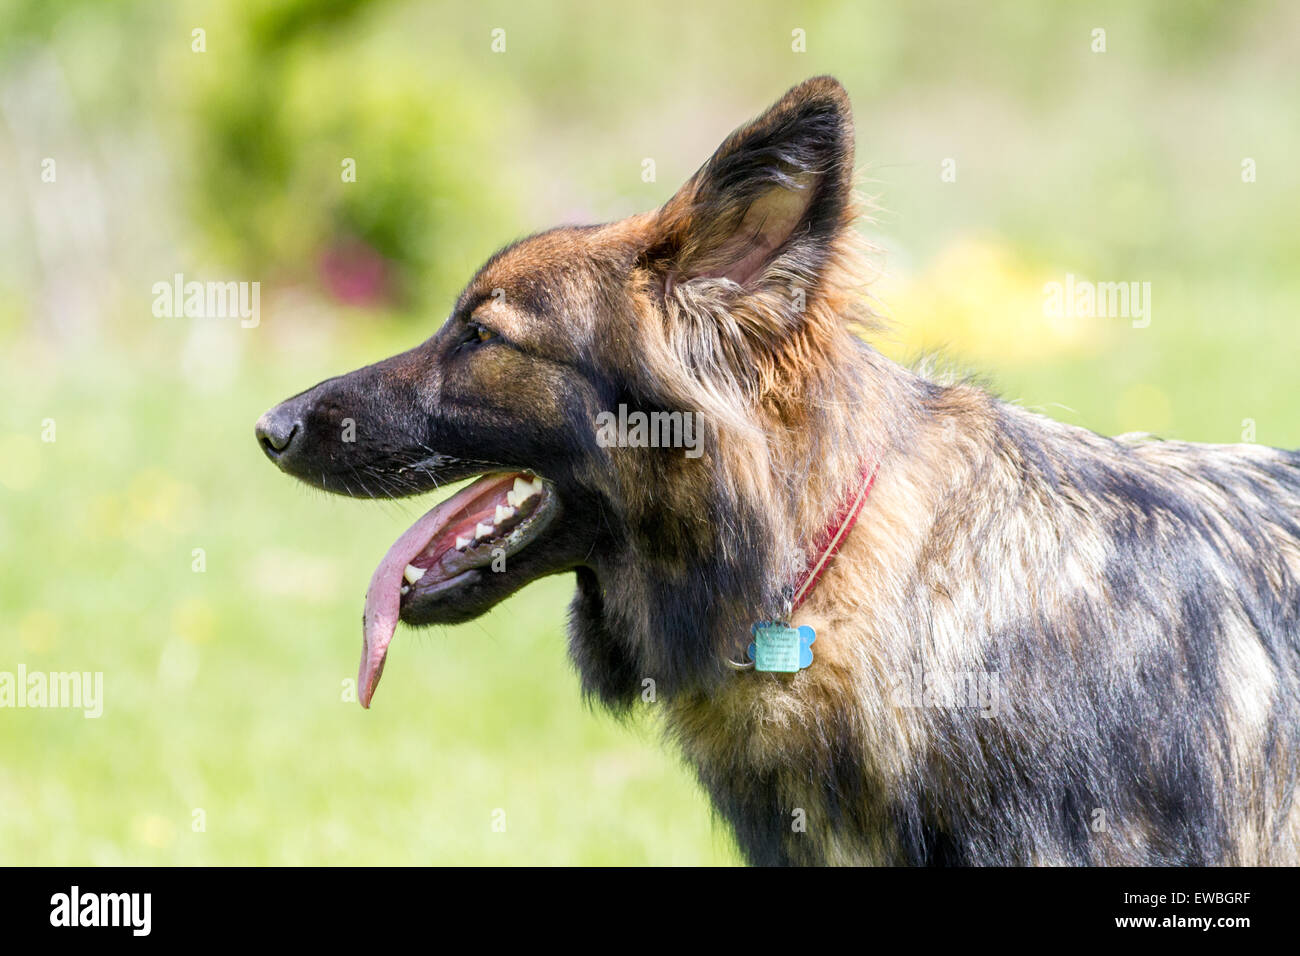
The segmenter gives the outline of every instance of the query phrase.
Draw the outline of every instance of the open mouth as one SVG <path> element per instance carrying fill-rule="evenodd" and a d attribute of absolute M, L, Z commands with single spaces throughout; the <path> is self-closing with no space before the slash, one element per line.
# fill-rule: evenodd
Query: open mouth
<path fill-rule="evenodd" d="M 363 620 L 364 643 L 358 678 L 359 700 L 368 709 L 382 673 L 387 652 L 399 619 L 428 604 L 443 600 L 487 573 L 504 573 L 505 562 L 540 535 L 554 514 L 554 493 L 548 481 L 526 472 L 487 474 L 422 516 L 391 547 L 374 572 L 367 592 Z"/>

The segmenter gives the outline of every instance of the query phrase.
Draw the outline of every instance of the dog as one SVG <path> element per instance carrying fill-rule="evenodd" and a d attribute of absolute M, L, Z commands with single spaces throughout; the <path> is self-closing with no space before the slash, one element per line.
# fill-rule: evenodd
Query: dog
<path fill-rule="evenodd" d="M 282 470 L 321 489 L 359 497 L 413 496 L 471 476 L 475 481 L 419 518 L 379 563 L 366 594 L 359 700 L 370 706 L 396 626 L 468 622 L 543 575 L 574 575 L 568 645 L 585 693 L 618 714 L 653 703 L 750 864 L 928 865 L 1295 864 L 1300 833 L 1300 454 L 1253 445 L 1204 445 L 1132 436 L 1110 439 L 1007 404 L 970 382 L 932 378 L 889 361 L 873 349 L 867 253 L 855 229 L 854 127 L 847 93 L 832 77 L 808 79 L 732 135 L 661 209 L 608 225 L 554 228 L 503 248 L 475 274 L 436 335 L 409 351 L 318 385 L 265 413 L 255 429 L 263 450 Z"/>

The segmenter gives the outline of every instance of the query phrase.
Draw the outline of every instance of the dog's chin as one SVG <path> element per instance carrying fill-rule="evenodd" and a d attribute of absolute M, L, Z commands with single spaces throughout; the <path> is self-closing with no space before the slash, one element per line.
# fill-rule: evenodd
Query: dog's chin
<path fill-rule="evenodd" d="M 471 569 L 435 585 L 403 594 L 400 601 L 400 622 L 413 626 L 463 623 L 484 614 L 503 599 L 505 595 L 488 594 L 484 572 L 480 569 Z"/>
<path fill-rule="evenodd" d="M 482 615 L 531 582 L 563 568 L 554 566 L 549 562 L 533 562 L 521 552 L 513 563 L 507 556 L 503 566 L 496 569 L 491 565 L 470 568 L 447 578 L 426 584 L 423 580 L 410 588 L 400 599 L 400 622 L 412 626 L 445 625 L 464 623 Z M 552 550 L 539 540 L 536 554 L 540 556 Z M 542 567 L 530 568 L 534 563 L 541 563 Z"/>

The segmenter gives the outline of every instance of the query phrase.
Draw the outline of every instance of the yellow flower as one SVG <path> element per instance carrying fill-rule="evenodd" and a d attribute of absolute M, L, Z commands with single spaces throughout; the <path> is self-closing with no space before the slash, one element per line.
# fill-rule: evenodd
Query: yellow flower
<path fill-rule="evenodd" d="M 920 276 L 884 278 L 876 294 L 887 306 L 892 328 L 880 345 L 887 354 L 905 361 L 936 350 L 964 365 L 1015 365 L 1094 350 L 1101 344 L 1106 328 L 1105 321 L 1094 318 L 1052 318 L 1045 307 L 1044 285 L 1052 279 L 1017 259 L 1009 248 L 991 241 L 965 239 L 947 247 Z"/>

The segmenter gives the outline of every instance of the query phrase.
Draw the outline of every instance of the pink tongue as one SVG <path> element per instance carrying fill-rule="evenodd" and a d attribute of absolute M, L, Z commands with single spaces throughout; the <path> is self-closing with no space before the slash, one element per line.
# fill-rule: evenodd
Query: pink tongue
<path fill-rule="evenodd" d="M 404 582 L 405 569 L 461 512 L 478 504 L 485 495 L 497 494 L 517 476 L 513 474 L 490 473 L 481 477 L 419 518 L 389 549 L 374 572 L 367 591 L 363 616 L 363 650 L 358 676 L 359 700 L 368 709 L 383 671 L 388 648 L 400 617 L 400 589 Z"/>
<path fill-rule="evenodd" d="M 473 503 L 486 488 L 504 481 L 502 474 L 489 474 L 483 476 L 450 498 L 436 506 L 415 522 L 389 549 L 374 572 L 367 592 L 363 617 L 363 650 L 358 677 L 359 698 L 363 707 L 369 707 L 383 670 L 388 648 L 400 617 L 400 589 L 404 581 L 404 570 L 468 503 Z"/>
<path fill-rule="evenodd" d="M 436 506 L 415 522 L 389 549 L 374 572 L 367 591 L 363 616 L 363 648 L 358 677 L 360 704 L 368 708 L 382 673 L 388 648 L 398 623 L 400 611 L 400 590 L 406 566 L 418 555 L 444 524 L 449 512 L 454 511 L 463 495 L 458 494 Z"/>

